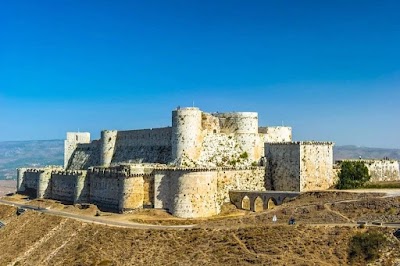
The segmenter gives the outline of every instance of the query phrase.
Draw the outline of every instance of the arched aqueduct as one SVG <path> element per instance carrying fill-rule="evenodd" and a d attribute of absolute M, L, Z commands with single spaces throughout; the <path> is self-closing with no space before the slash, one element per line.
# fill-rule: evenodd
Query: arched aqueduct
<path fill-rule="evenodd" d="M 299 195 L 300 192 L 273 191 L 239 191 L 230 191 L 229 194 L 231 202 L 239 209 L 249 210 L 255 212 L 259 212 L 267 209 L 271 209 L 273 206 L 282 204 L 286 198 L 293 198 Z"/>

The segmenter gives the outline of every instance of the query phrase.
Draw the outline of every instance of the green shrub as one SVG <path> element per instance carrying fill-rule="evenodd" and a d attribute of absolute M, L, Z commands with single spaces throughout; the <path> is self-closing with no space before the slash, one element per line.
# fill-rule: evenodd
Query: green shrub
<path fill-rule="evenodd" d="M 336 188 L 341 189 L 348 189 L 359 188 L 363 186 L 363 185 L 370 180 L 370 176 L 368 172 L 368 169 L 363 162 L 359 161 L 345 161 L 341 163 L 341 169 L 338 175 L 339 179 L 337 185 L 336 183 Z"/>
<path fill-rule="evenodd" d="M 240 157 L 242 159 L 247 159 L 248 158 L 248 154 L 249 153 L 245 152 L 241 154 Z"/>
<path fill-rule="evenodd" d="M 380 249 L 384 247 L 384 246 L 388 241 L 382 233 L 378 232 L 367 232 L 365 233 L 358 233 L 351 238 L 349 245 L 349 258 L 350 262 L 361 262 L 359 261 L 367 262 L 375 260 L 380 257 Z"/>

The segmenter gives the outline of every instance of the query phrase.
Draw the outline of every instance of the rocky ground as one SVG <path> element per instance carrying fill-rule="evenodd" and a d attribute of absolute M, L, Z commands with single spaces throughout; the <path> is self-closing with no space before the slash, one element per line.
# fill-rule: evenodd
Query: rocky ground
<path fill-rule="evenodd" d="M 389 241 L 381 249 L 382 257 L 372 265 L 400 265 L 400 241 L 393 236 L 394 228 L 373 227 L 357 228 L 354 222 L 363 219 L 394 221 L 400 220 L 400 197 L 383 198 L 378 194 L 366 194 L 339 192 L 314 192 L 301 195 L 298 199 L 289 201 L 282 205 L 260 213 L 235 210 L 232 206 L 225 206 L 222 215 L 206 220 L 188 220 L 172 218 L 169 214 L 148 210 L 144 210 L 128 215 L 112 214 L 110 219 L 139 220 L 144 223 L 181 224 L 198 223 L 193 229 L 176 230 L 172 229 L 128 229 L 88 223 L 76 220 L 30 211 L 17 217 L 15 207 L 0 205 L 0 220 L 7 224 L 0 231 L 1 250 L 0 255 L 0 265 L 163 265 L 349 265 L 349 241 L 357 232 L 381 231 Z M 69 212 L 92 216 L 96 214 L 96 208 L 92 206 L 87 209 L 82 209 L 77 206 L 65 206 L 53 201 L 43 201 L 41 204 Z M 294 226 L 286 225 L 289 217 L 295 217 L 298 223 Z M 356 261 L 354 265 L 366 265 L 365 261 Z M 272 222 L 273 215 L 278 216 L 278 222 Z M 16 197 L 5 197 L 17 201 L 23 200 Z"/>

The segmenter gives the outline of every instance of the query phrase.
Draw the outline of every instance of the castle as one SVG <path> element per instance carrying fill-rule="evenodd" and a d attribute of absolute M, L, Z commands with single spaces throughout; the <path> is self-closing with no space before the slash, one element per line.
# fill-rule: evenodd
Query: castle
<path fill-rule="evenodd" d="M 93 203 L 101 208 L 123 212 L 143 207 L 162 208 L 176 216 L 185 218 L 208 217 L 219 213 L 224 202 L 229 202 L 229 191 L 238 190 L 264 191 L 269 190 L 292 191 L 303 191 L 327 189 L 335 183 L 333 167 L 333 143 L 308 141 L 292 142 L 292 129 L 288 127 L 258 127 L 258 114 L 254 112 L 206 113 L 195 107 L 172 110 L 172 127 L 125 131 L 103 130 L 100 139 L 91 141 L 89 133 L 68 132 L 65 142 L 65 156 L 64 167 L 48 167 L 32 169 L 24 168 L 18 169 L 17 191 L 41 198 L 48 198 L 71 203 Z"/>

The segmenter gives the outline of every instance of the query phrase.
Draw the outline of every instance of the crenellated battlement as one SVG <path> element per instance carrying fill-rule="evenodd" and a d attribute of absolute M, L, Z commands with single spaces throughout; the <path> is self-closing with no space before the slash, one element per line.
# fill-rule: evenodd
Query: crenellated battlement
<path fill-rule="evenodd" d="M 82 170 L 52 170 L 51 172 L 52 176 L 54 174 L 66 176 L 86 176 L 87 172 L 88 171 Z"/>
<path fill-rule="evenodd" d="M 268 145 L 334 145 L 334 142 L 324 141 L 291 141 L 289 142 L 276 142 L 268 143 Z"/>

